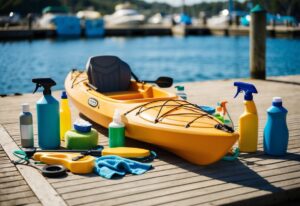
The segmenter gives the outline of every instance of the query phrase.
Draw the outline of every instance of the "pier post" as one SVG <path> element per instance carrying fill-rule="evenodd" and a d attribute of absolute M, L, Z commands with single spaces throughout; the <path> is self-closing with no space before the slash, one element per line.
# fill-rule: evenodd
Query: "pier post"
<path fill-rule="evenodd" d="M 234 15 L 234 25 L 238 27 L 240 24 L 240 17 L 238 15 Z"/>
<path fill-rule="evenodd" d="M 258 79 L 265 79 L 266 77 L 266 69 L 265 71 L 266 63 L 266 11 L 260 5 L 256 5 L 251 11 L 250 35 L 250 70 L 251 78 Z"/>

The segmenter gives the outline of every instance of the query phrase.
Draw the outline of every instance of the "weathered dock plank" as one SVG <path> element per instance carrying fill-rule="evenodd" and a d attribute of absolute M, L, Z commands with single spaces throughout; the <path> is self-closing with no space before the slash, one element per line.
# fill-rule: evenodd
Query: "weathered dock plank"
<path fill-rule="evenodd" d="M 44 205 L 58 205 L 62 206 L 66 205 L 65 203 L 56 192 L 45 179 L 40 172 L 35 168 L 20 164 L 14 165 L 13 166 L 11 171 L 15 171 L 17 169 L 28 184 L 31 190 L 20 193 L 10 194 L 4 195 L 0 197 L 0 202 L 2 201 L 14 199 L 25 198 L 29 196 L 37 196 L 40 202 Z M 15 161 L 19 159 L 13 155 L 12 152 L 19 149 L 18 145 L 14 141 L 9 135 L 6 131 L 4 127 L 0 125 L 0 141 L 3 148 L 10 160 Z"/>
<path fill-rule="evenodd" d="M 28 204 L 35 203 L 40 206 L 40 202 L 29 186 L 26 183 L 21 175 L 16 169 L 15 165 L 11 163 L 4 151 L 1 145 L 0 146 L 0 155 L 5 154 L 5 158 L 1 156 L 0 158 L 2 161 L 1 168 L 5 165 L 5 172 L 2 168 L 1 170 L 0 168 L 0 205 L 2 206 L 7 205 Z"/>
<path fill-rule="evenodd" d="M 46 179 L 49 183 L 67 204 L 72 205 L 192 205 L 222 205 L 226 204 L 247 205 L 264 205 L 277 204 L 299 198 L 300 188 L 300 113 L 297 106 L 300 99 L 300 87 L 299 83 L 300 76 L 292 76 L 288 77 L 278 77 L 274 79 L 265 81 L 253 80 L 248 80 L 256 85 L 259 93 L 254 97 L 259 115 L 259 139 L 258 152 L 250 154 L 242 153 L 238 161 L 232 162 L 219 161 L 219 162 L 205 167 L 191 164 L 165 151 L 150 145 L 131 140 L 127 140 L 128 145 L 151 148 L 155 150 L 160 157 L 153 162 L 154 169 L 142 175 L 137 176 L 129 175 L 119 180 L 106 180 L 94 174 L 86 175 L 79 175 L 69 174 L 66 178 L 52 179 Z M 271 104 L 272 96 L 282 96 L 286 107 L 289 111 L 287 120 L 290 133 L 290 138 L 287 155 L 283 157 L 272 157 L 263 154 L 262 138 L 263 130 L 266 120 L 266 110 Z M 233 99 L 235 92 L 232 80 L 222 80 L 197 83 L 184 83 L 189 100 L 197 104 L 214 106 L 220 100 L 229 100 L 228 108 L 233 120 L 237 124 L 239 116 L 243 111 L 243 96 Z M 20 110 L 20 104 L 26 101 L 30 103 L 35 118 L 34 103 L 42 94 L 26 94 L 21 96 L 0 98 L 0 114 L 8 114 L 4 117 L 0 116 L 0 123 L 19 146 L 20 138 L 18 123 L 18 114 Z M 100 144 L 107 145 L 107 130 L 97 126 L 100 136 Z M 72 115 L 74 120 L 79 114 L 72 105 Z M 20 190 L 24 190 L 26 184 L 23 180 L 15 179 L 22 186 Z M 12 178 L 7 170 L 0 179 Z M 5 170 L 10 167 L 5 163 L 0 169 Z M 36 123 L 34 119 L 35 137 L 36 138 Z M 54 96 L 59 97 L 59 92 L 54 92 Z M 7 195 L 12 194 L 9 189 Z M 282 83 L 292 81 L 294 83 Z M 18 172 L 14 170 L 10 172 Z"/>

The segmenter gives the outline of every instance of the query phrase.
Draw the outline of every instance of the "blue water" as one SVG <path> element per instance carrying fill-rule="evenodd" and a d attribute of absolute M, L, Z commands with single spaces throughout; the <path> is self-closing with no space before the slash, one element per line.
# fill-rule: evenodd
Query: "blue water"
<path fill-rule="evenodd" d="M 85 68 L 86 61 L 90 56 L 99 55 L 116 55 L 128 63 L 136 74 L 142 79 L 152 80 L 160 76 L 172 76 L 177 82 L 188 81 L 201 81 L 215 79 L 221 79 L 245 77 L 249 77 L 249 41 L 248 37 L 237 37 L 196 36 L 184 38 L 164 37 L 113 38 L 93 39 L 45 40 L 6 42 L 0 43 L 0 94 L 32 92 L 34 86 L 31 82 L 31 78 L 42 77 L 51 77 L 57 82 L 57 86 L 53 89 L 62 89 L 65 76 L 69 72 L 71 68 Z M 267 39 L 267 76 L 300 74 L 300 40 L 282 39 Z"/>

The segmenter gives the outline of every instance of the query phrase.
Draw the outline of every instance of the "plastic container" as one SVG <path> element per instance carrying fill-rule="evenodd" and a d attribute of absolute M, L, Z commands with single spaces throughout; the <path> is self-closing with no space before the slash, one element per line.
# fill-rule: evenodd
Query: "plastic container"
<path fill-rule="evenodd" d="M 66 132 L 71 129 L 71 114 L 70 110 L 69 103 L 66 92 L 64 90 L 61 95 L 60 108 L 60 139 L 63 140 Z"/>
<path fill-rule="evenodd" d="M 121 120 L 121 115 L 119 110 L 117 109 L 114 114 L 113 119 L 113 120 L 109 125 L 109 147 L 124 147 L 125 145 L 125 126 L 123 122 Z"/>
<path fill-rule="evenodd" d="M 264 141 L 263 139 L 264 151 L 265 153 L 270 155 L 279 156 L 285 155 L 287 150 L 289 137 L 289 133 L 286 121 L 286 117 L 288 112 L 282 105 L 282 99 L 279 97 L 274 97 L 273 100 L 272 105 L 267 111 L 267 121 L 264 130 Z"/>
<path fill-rule="evenodd" d="M 60 146 L 60 128 L 59 107 L 59 103 L 51 94 L 51 87 L 57 84 L 51 79 L 49 78 L 40 78 L 31 80 L 36 84 L 36 88 L 34 92 L 40 87 L 44 87 L 43 95 L 36 103 L 37 114 L 38 134 L 38 143 L 40 148 L 45 149 L 58 149 Z"/>
<path fill-rule="evenodd" d="M 74 123 L 74 129 L 78 131 L 78 132 L 87 133 L 85 132 L 90 132 L 91 130 L 92 124 L 90 122 L 80 119 L 78 120 Z"/>
<path fill-rule="evenodd" d="M 32 115 L 30 112 L 30 108 L 28 103 L 24 103 L 23 105 L 22 103 L 22 111 L 20 114 L 19 118 L 20 126 L 21 144 L 23 148 L 29 148 L 34 147 L 34 143 L 33 126 Z"/>
<path fill-rule="evenodd" d="M 185 87 L 184 89 L 184 86 L 175 86 L 176 90 L 177 88 L 176 95 L 180 97 L 184 100 L 187 100 L 187 95 L 184 91 Z"/>
<path fill-rule="evenodd" d="M 244 113 L 240 116 L 239 121 L 239 148 L 241 152 L 256 152 L 257 150 L 258 134 L 258 117 L 255 102 L 254 104 L 252 92 L 253 93 L 257 93 L 257 91 L 254 85 L 252 84 L 241 82 L 235 82 L 234 85 L 238 87 L 237 94 L 236 92 L 235 98 L 240 92 L 244 91 L 245 95 L 244 96 Z"/>

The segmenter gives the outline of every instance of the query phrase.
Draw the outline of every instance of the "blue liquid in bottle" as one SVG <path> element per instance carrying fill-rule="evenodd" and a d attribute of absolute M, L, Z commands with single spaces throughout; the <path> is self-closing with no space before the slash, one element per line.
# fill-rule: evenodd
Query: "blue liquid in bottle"
<path fill-rule="evenodd" d="M 39 147 L 43 149 L 58 149 L 60 146 L 60 127 L 59 122 L 60 124 L 59 113 L 59 103 L 53 96 L 49 95 L 44 95 L 37 103 L 37 110 L 38 132 L 38 139 Z"/>
<path fill-rule="evenodd" d="M 59 103 L 51 94 L 51 87 L 56 85 L 55 81 L 49 78 L 38 78 L 31 81 L 36 84 L 36 88 L 34 92 L 36 92 L 39 87 L 43 87 L 44 89 L 43 93 L 43 97 L 38 100 L 36 104 L 37 113 L 38 135 L 38 143 L 40 148 L 45 149 L 58 149 L 60 146 L 60 130 L 59 107 Z"/>

